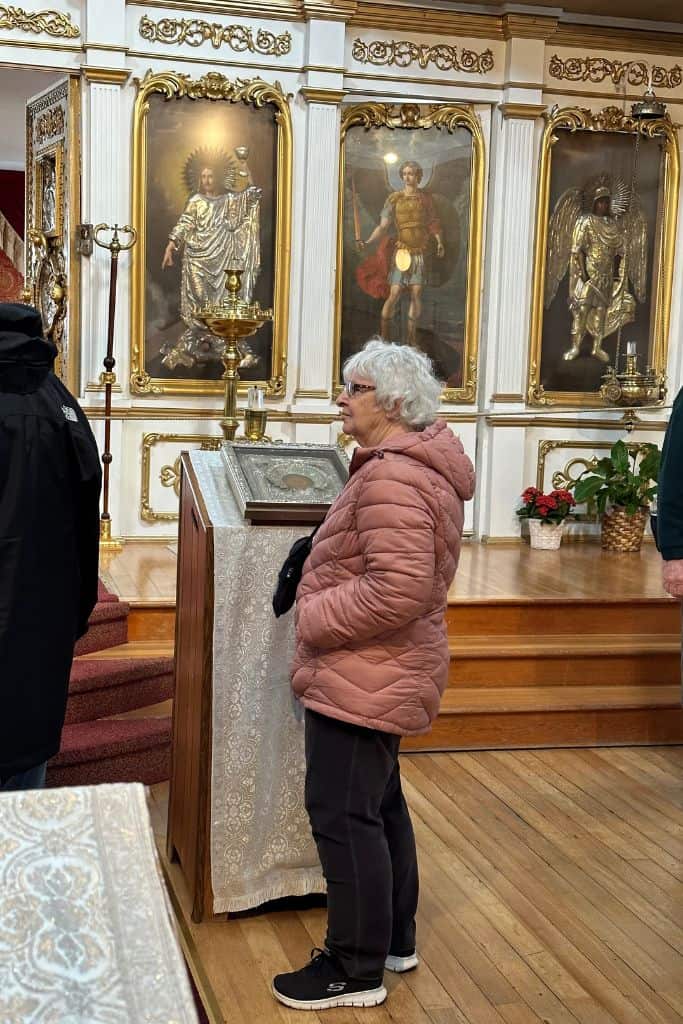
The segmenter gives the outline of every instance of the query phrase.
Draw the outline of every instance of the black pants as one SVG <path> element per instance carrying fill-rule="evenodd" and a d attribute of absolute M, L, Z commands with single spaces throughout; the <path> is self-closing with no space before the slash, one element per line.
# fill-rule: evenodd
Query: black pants
<path fill-rule="evenodd" d="M 328 927 L 326 947 L 340 959 L 348 975 L 358 980 L 381 979 L 387 952 L 404 956 L 415 950 L 415 919 L 418 897 L 418 872 L 414 833 L 401 787 L 398 759 L 400 736 L 349 724 L 306 710 L 306 806 L 327 884 L 328 898 Z"/>

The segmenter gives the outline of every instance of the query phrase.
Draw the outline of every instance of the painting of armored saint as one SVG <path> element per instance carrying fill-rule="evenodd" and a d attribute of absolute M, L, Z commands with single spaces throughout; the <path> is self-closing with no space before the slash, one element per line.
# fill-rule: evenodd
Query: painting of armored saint
<path fill-rule="evenodd" d="M 661 140 L 624 133 L 558 131 L 552 154 L 543 291 L 543 305 L 537 395 L 587 396 L 598 393 L 608 364 L 624 371 L 628 344 L 637 354 L 641 371 L 654 364 L 655 306 L 659 268 L 657 253 L 663 218 L 663 195 L 661 187 L 663 153 Z"/>
<path fill-rule="evenodd" d="M 429 121 L 419 107 L 402 108 L 405 130 L 383 127 L 368 130 L 362 125 L 348 127 L 343 138 L 342 265 L 337 381 L 344 361 L 374 335 L 418 348 L 429 355 L 446 388 L 456 391 L 465 385 L 468 306 L 468 270 L 471 254 L 473 163 L 473 134 L 464 124 L 447 131 L 427 124 L 420 132 L 409 129 L 420 120 Z"/>
<path fill-rule="evenodd" d="M 201 312 L 225 299 L 226 269 L 241 270 L 241 299 L 274 310 L 274 318 L 241 344 L 240 381 L 262 382 L 277 390 L 283 366 L 286 300 L 277 274 L 288 273 L 288 263 L 276 266 L 277 240 L 283 216 L 288 223 L 290 199 L 278 177 L 291 155 L 282 151 L 282 122 L 287 122 L 286 99 L 272 88 L 263 104 L 249 102 L 251 83 L 232 83 L 215 73 L 196 83 L 182 76 L 154 76 L 143 80 L 137 106 L 135 137 L 139 219 L 142 224 L 140 252 L 135 252 L 131 387 L 136 392 L 206 393 L 221 390 L 223 340 L 213 336 L 201 320 Z"/>

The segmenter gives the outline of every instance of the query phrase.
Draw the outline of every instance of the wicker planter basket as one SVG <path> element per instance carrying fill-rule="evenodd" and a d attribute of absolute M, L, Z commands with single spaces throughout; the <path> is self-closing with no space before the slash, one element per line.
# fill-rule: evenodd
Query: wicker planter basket
<path fill-rule="evenodd" d="M 540 520 L 536 519 L 528 519 L 529 526 L 530 546 L 535 549 L 550 550 L 557 550 L 560 546 L 563 532 L 564 522 L 554 524 L 544 523 Z"/>
<path fill-rule="evenodd" d="M 603 549 L 618 552 L 640 552 L 645 526 L 649 512 L 648 507 L 642 507 L 632 515 L 627 514 L 624 508 L 614 507 L 605 513 L 602 520 L 601 545 Z"/>

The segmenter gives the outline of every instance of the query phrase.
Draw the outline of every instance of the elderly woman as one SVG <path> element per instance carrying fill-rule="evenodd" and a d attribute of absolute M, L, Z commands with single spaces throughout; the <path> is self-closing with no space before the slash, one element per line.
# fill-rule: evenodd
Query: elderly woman
<path fill-rule="evenodd" d="M 474 493 L 474 470 L 460 442 L 437 416 L 440 388 L 427 357 L 417 350 L 374 339 L 344 365 L 345 387 L 337 402 L 343 412 L 343 430 L 357 440 L 348 482 L 318 531 L 298 589 L 293 687 L 306 709 L 306 805 L 328 888 L 328 929 L 324 949 L 314 950 L 311 962 L 300 970 L 274 978 L 273 994 L 289 1007 L 318 1010 L 340 1005 L 371 1006 L 384 1002 L 383 970 L 405 971 L 417 966 L 415 939 L 418 878 L 414 833 L 401 788 L 398 761 L 400 736 L 426 733 L 437 713 L 447 678 L 449 656 L 444 621 L 447 594 L 457 566 L 463 522 L 463 505 Z"/>

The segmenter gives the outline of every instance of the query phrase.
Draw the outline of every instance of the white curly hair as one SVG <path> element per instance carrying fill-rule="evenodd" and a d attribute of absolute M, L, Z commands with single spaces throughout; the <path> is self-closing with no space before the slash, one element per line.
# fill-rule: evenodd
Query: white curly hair
<path fill-rule="evenodd" d="M 362 350 L 349 358 L 344 365 L 342 374 L 346 382 L 355 374 L 371 382 L 376 388 L 375 396 L 378 404 L 388 413 L 393 412 L 398 402 L 398 415 L 401 422 L 412 430 L 421 429 L 433 423 L 437 418 L 442 386 L 435 376 L 431 360 L 422 352 L 413 347 L 386 342 L 378 335 L 366 342 Z"/>

